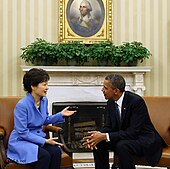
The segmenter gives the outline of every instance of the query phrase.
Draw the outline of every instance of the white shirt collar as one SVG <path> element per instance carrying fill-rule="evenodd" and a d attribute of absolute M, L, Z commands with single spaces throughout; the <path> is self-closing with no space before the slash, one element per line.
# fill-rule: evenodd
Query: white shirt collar
<path fill-rule="evenodd" d="M 122 104 L 125 92 L 123 92 L 122 95 L 116 102 L 120 108 L 122 108 Z"/>

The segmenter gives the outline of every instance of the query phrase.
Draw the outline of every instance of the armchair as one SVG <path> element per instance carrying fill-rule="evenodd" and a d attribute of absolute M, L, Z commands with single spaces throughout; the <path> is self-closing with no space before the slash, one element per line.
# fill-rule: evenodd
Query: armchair
<path fill-rule="evenodd" d="M 16 104 L 22 97 L 0 97 L 0 169 L 32 169 L 32 167 L 27 165 L 21 165 L 14 162 L 8 161 L 6 157 L 6 153 L 8 142 L 9 137 L 14 125 L 14 124 L 13 110 Z M 73 166 L 72 152 L 68 149 L 64 141 L 63 136 L 63 129 L 59 127 L 53 126 L 44 126 L 43 128 L 44 132 L 46 132 L 48 138 L 49 136 L 49 132 L 53 132 L 57 133 L 58 136 L 60 141 L 64 144 L 62 153 L 61 168 L 62 169 L 74 169 Z"/>

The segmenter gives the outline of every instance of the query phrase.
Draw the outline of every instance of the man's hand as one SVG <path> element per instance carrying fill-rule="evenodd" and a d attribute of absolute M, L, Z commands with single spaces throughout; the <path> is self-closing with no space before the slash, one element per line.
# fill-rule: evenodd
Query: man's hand
<path fill-rule="evenodd" d="M 53 138 L 46 139 L 46 144 L 56 145 L 63 146 L 65 146 L 63 144 L 55 141 L 56 140 L 59 138 L 57 137 Z"/>
<path fill-rule="evenodd" d="M 98 131 L 92 131 L 88 132 L 90 135 L 83 138 L 83 139 L 85 142 L 83 144 L 85 147 L 90 149 L 93 150 L 94 148 L 97 149 L 97 146 L 96 145 L 100 142 L 104 140 L 106 140 L 106 133 L 102 133 Z"/>

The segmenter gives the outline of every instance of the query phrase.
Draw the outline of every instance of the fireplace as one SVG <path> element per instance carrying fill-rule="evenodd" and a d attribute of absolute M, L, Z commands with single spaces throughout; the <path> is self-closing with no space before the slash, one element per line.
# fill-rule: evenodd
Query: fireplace
<path fill-rule="evenodd" d="M 112 73 L 116 73 L 120 74 L 125 78 L 126 82 L 126 90 L 131 91 L 143 96 L 146 88 L 145 85 L 145 75 L 152 70 L 150 66 L 123 67 L 119 67 L 107 66 L 104 67 L 100 66 L 41 66 L 21 66 L 23 71 L 27 71 L 34 67 L 37 68 L 41 68 L 47 71 L 50 75 L 49 88 L 47 95 L 49 102 L 49 113 L 51 114 L 62 110 L 65 106 L 70 105 L 78 107 L 78 112 L 72 117 L 66 119 L 66 123 L 61 127 L 64 127 L 66 141 L 68 145 L 72 149 L 76 151 L 82 151 L 83 147 L 81 145 L 74 145 L 81 141 L 82 137 L 86 134 L 88 130 L 99 129 L 103 125 L 103 121 L 105 114 L 105 107 L 106 101 L 101 91 L 101 90 L 105 76 Z M 76 136 L 73 134 L 76 133 Z"/>
<path fill-rule="evenodd" d="M 56 113 L 60 111 L 64 108 L 68 106 L 72 108 L 77 110 L 77 112 L 73 115 L 69 117 L 66 117 L 66 122 L 56 126 L 61 126 L 64 130 L 64 138 L 67 145 L 73 152 L 80 152 L 89 151 L 82 145 L 83 139 L 83 137 L 87 136 L 89 131 L 99 130 L 104 124 L 106 102 L 65 102 L 67 103 L 59 102 L 54 102 L 52 107 L 52 114 Z"/>

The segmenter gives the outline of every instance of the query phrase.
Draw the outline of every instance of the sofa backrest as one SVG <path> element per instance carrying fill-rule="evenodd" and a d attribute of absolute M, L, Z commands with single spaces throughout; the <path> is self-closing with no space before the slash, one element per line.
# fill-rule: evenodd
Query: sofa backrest
<path fill-rule="evenodd" d="M 148 108 L 149 113 L 151 120 L 154 125 L 156 129 L 160 135 L 164 140 L 166 143 L 166 144 L 170 145 L 170 97 L 168 96 L 145 96 L 143 97 L 145 101 Z"/>
<path fill-rule="evenodd" d="M 167 144 L 170 145 L 170 97 L 163 96 L 143 96 L 144 99 L 148 108 L 149 113 L 151 120 L 153 123 L 158 132 Z M 5 142 L 5 146 L 7 146 L 7 141 L 12 130 L 14 125 L 13 116 L 13 111 L 16 104 L 22 97 L 16 96 L 5 96 L 4 97 L 0 97 L 0 126 L 1 126 L 5 129 L 6 133 Z"/>
<path fill-rule="evenodd" d="M 0 97 L 0 126 L 4 128 L 6 132 L 6 137 L 5 135 L 4 141 L 5 149 L 7 146 L 7 141 L 12 130 L 13 130 L 14 124 L 14 115 L 13 111 L 15 106 L 17 103 L 22 97 L 14 96 L 5 96 L 7 97 L 3 96 L 5 97 Z"/>

